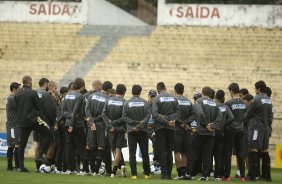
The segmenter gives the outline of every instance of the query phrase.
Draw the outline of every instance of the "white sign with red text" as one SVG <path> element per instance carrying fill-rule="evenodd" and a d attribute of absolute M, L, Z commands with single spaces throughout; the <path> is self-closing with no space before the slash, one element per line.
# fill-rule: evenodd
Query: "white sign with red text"
<path fill-rule="evenodd" d="M 282 5 L 227 5 L 205 4 L 166 4 L 164 0 L 158 0 L 158 25 L 188 25 L 211 26 L 238 26 L 273 27 L 282 27 Z"/>
<path fill-rule="evenodd" d="M 82 0 L 82 2 L 56 2 L 52 1 L 48 2 L 27 1 L 23 2 L 9 1 L 0 1 L 0 21 L 5 21 L 26 22 L 41 22 L 64 23 L 76 23 L 87 24 L 87 10 L 88 12 L 87 4 L 87 0 Z"/>

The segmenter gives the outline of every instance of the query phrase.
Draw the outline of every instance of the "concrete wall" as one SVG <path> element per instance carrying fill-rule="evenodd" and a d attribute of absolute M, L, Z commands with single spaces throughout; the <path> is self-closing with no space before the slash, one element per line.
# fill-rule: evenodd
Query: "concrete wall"
<path fill-rule="evenodd" d="M 137 18 L 131 15 L 125 11 L 110 3 L 104 0 L 89 0 L 88 11 L 88 24 L 91 25 L 126 25 L 141 26 L 148 25 Z"/>

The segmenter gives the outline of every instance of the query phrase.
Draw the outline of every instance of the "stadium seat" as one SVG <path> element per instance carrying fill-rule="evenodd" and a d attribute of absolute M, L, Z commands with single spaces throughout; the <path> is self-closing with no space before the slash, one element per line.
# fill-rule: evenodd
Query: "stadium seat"
<path fill-rule="evenodd" d="M 192 99 L 193 94 L 198 91 L 204 86 L 212 86 L 215 90 L 222 89 L 226 92 L 227 101 L 230 97 L 227 87 L 232 82 L 238 82 L 240 87 L 249 89 L 250 93 L 254 95 L 254 83 L 259 80 L 265 80 L 267 84 L 271 87 L 273 92 L 272 96 L 275 112 L 275 119 L 273 122 L 273 130 L 271 144 L 281 143 L 282 139 L 280 133 L 282 126 L 280 122 L 282 117 L 282 92 L 280 94 L 282 74 L 281 65 L 282 67 L 282 31 L 278 29 L 246 28 L 207 27 L 157 26 L 154 32 L 149 36 L 142 36 L 136 37 L 128 36 L 120 39 L 117 45 L 105 59 L 94 66 L 85 78 L 87 86 L 91 86 L 92 80 L 96 79 L 113 81 L 114 85 L 119 83 L 123 83 L 127 85 L 128 89 L 125 98 L 131 97 L 131 86 L 134 84 L 141 84 L 143 88 L 142 96 L 146 98 L 149 90 L 156 87 L 157 82 L 161 81 L 165 82 L 170 92 L 173 92 L 173 87 L 175 83 L 180 82 L 185 85 L 185 95 Z"/>
<path fill-rule="evenodd" d="M 62 24 L 48 24 L 26 23 L 14 23 L 2 22 L 0 25 L 0 76 L 1 80 L 0 97 L 0 132 L 5 132 L 5 127 L 6 117 L 5 110 L 6 98 L 9 93 L 9 84 L 14 81 L 21 82 L 22 77 L 25 75 L 31 75 L 33 79 L 33 87 L 34 89 L 38 88 L 38 82 L 40 78 L 45 77 L 56 82 L 59 82 L 68 70 L 78 62 L 82 60 L 87 53 L 92 49 L 99 40 L 100 37 L 79 35 L 82 25 L 70 24 L 66 25 Z"/>

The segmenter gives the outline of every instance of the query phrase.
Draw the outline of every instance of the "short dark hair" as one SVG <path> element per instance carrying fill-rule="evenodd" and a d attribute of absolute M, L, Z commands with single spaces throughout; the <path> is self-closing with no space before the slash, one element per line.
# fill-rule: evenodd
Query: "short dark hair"
<path fill-rule="evenodd" d="M 215 98 L 215 90 L 213 89 L 211 89 L 211 94 L 210 98 L 213 99 Z"/>
<path fill-rule="evenodd" d="M 49 80 L 46 78 L 41 78 L 39 81 L 39 87 L 42 87 L 45 83 L 49 83 Z"/>
<path fill-rule="evenodd" d="M 255 83 L 255 87 L 256 89 L 260 89 L 261 92 L 264 93 L 266 89 L 266 87 L 267 87 L 265 82 L 261 80 Z"/>
<path fill-rule="evenodd" d="M 249 102 L 252 100 L 253 100 L 254 97 L 250 94 L 246 94 L 243 98 L 243 100 L 245 100 Z"/>
<path fill-rule="evenodd" d="M 244 88 L 242 88 L 242 90 L 241 88 L 239 92 L 243 95 L 245 96 L 245 95 L 249 94 L 249 93 L 248 89 Z"/>
<path fill-rule="evenodd" d="M 157 91 L 159 92 L 166 89 L 166 87 L 164 83 L 165 82 L 159 82 L 157 85 Z"/>
<path fill-rule="evenodd" d="M 88 92 L 86 88 L 84 88 L 81 92 L 81 94 L 86 94 Z"/>
<path fill-rule="evenodd" d="M 22 79 L 22 81 L 23 85 L 27 85 L 31 80 L 32 82 L 32 80 L 31 76 L 24 76 Z"/>
<path fill-rule="evenodd" d="M 193 99 L 196 100 L 200 98 L 202 98 L 202 94 L 198 92 L 197 92 L 193 95 Z"/>
<path fill-rule="evenodd" d="M 73 90 L 78 90 L 82 88 L 83 87 L 85 87 L 85 81 L 81 78 L 76 78 L 73 83 Z"/>
<path fill-rule="evenodd" d="M 107 91 L 111 89 L 112 89 L 113 85 L 110 81 L 105 81 L 102 85 L 102 90 Z"/>
<path fill-rule="evenodd" d="M 15 88 L 17 90 L 21 84 L 20 84 L 16 82 L 12 82 L 10 85 L 10 89 L 11 93 Z"/>
<path fill-rule="evenodd" d="M 225 92 L 224 91 L 220 89 L 220 90 L 217 91 L 215 95 L 215 99 L 216 99 L 222 102 L 223 103 L 225 99 Z"/>
<path fill-rule="evenodd" d="M 184 85 L 181 83 L 177 83 L 176 85 L 175 83 L 174 89 L 177 94 L 183 95 L 184 91 Z"/>
<path fill-rule="evenodd" d="M 142 91 L 142 89 L 141 85 L 136 84 L 132 86 L 132 95 L 140 95 Z"/>
<path fill-rule="evenodd" d="M 229 91 L 231 91 L 236 94 L 237 93 L 239 93 L 239 85 L 236 83 L 231 83 L 228 88 Z"/>
<path fill-rule="evenodd" d="M 124 95 L 125 94 L 127 89 L 126 90 L 126 86 L 123 84 L 118 84 L 116 88 L 116 94 L 120 95 Z"/>
<path fill-rule="evenodd" d="M 61 87 L 60 89 L 60 93 L 61 95 L 67 93 L 68 92 L 68 88 L 66 87 Z"/>
<path fill-rule="evenodd" d="M 157 96 L 157 92 L 153 89 L 151 89 L 148 94 L 148 96 L 152 97 L 152 98 Z"/>
<path fill-rule="evenodd" d="M 271 88 L 267 86 L 265 89 L 265 94 L 270 98 L 272 94 L 272 92 Z"/>
<path fill-rule="evenodd" d="M 212 94 L 212 88 L 211 88 L 207 86 L 206 86 L 202 88 L 202 93 L 205 97 L 206 96 L 210 97 Z"/>

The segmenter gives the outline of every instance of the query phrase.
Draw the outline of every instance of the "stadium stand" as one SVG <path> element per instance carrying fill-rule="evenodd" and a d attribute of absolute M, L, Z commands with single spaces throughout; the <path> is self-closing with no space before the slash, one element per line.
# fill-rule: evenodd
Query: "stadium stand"
<path fill-rule="evenodd" d="M 38 87 L 38 80 L 43 77 L 46 77 L 54 81 L 60 81 L 67 71 L 83 58 L 95 45 L 99 41 L 99 37 L 78 35 L 82 25 L 70 24 L 66 25 L 62 24 L 49 24 L 15 23 L 0 23 L 0 76 L 1 80 L 0 89 L 0 113 L 1 121 L 0 132 L 5 132 L 5 123 L 6 119 L 5 108 L 5 104 L 6 97 L 9 93 L 9 86 L 11 82 L 16 81 L 20 82 L 22 77 L 25 75 L 31 75 L 33 79 L 33 85 L 35 89 Z"/>
<path fill-rule="evenodd" d="M 200 91 L 203 86 L 208 85 L 216 89 L 224 89 L 227 93 L 226 97 L 229 98 L 227 87 L 231 82 L 238 82 L 241 87 L 248 88 L 253 95 L 254 93 L 254 83 L 259 80 L 265 80 L 267 84 L 271 87 L 273 92 L 272 97 L 275 109 L 275 119 L 273 123 L 273 132 L 271 144 L 280 143 L 282 139 L 279 133 L 282 128 L 279 122 L 282 117 L 282 94 L 279 92 L 282 87 L 280 79 L 282 75 L 282 55 L 281 51 L 282 42 L 281 37 L 282 31 L 278 29 L 246 28 L 202 27 L 192 27 L 158 26 L 150 36 L 126 36 L 122 37 L 113 50 L 104 60 L 97 63 L 91 70 L 85 78 L 89 87 L 93 79 L 108 80 L 112 81 L 115 85 L 119 83 L 125 83 L 128 88 L 126 98 L 131 97 L 131 85 L 140 83 L 143 87 L 143 97 L 146 98 L 147 92 L 151 89 L 160 81 L 164 81 L 171 92 L 175 83 L 182 82 L 186 88 L 186 95 L 191 98 L 196 91 Z"/>
<path fill-rule="evenodd" d="M 282 94 L 278 92 L 282 87 L 281 81 L 282 71 L 281 51 L 282 43 L 281 37 L 282 31 L 278 29 L 248 28 L 202 27 L 163 26 L 151 27 L 93 26 L 85 25 L 33 24 L 0 23 L 0 75 L 2 79 L 1 88 L 1 108 L 4 109 L 6 95 L 10 92 L 7 87 L 11 81 L 20 81 L 23 75 L 30 74 L 34 79 L 34 86 L 37 86 L 38 78 L 47 77 L 55 81 L 60 81 L 64 78 L 69 78 L 72 68 L 86 61 L 91 67 L 78 73 L 84 76 L 88 89 L 94 79 L 109 80 L 115 84 L 124 83 L 129 88 L 125 98 L 130 98 L 131 86 L 137 83 L 143 85 L 143 95 L 145 99 L 149 89 L 154 88 L 157 82 L 164 81 L 171 92 L 175 83 L 182 82 L 186 88 L 186 95 L 191 98 L 194 92 L 199 91 L 206 85 L 227 91 L 228 84 L 232 82 L 238 82 L 241 87 L 247 88 L 254 94 L 253 85 L 256 81 L 263 79 L 272 89 L 273 93 L 272 97 L 275 109 L 275 117 L 271 144 L 280 143 L 282 139 L 279 133 L 282 129 L 280 123 L 282 116 Z M 5 120 L 5 110 L 0 110 L 1 121 Z M 0 126 L 0 130 L 4 132 L 4 126 Z M 6 124 L 2 121 L 1 125 Z"/>
<path fill-rule="evenodd" d="M 134 37 L 132 36 L 124 37 L 119 41 L 117 45 L 104 61 L 98 63 L 85 78 L 90 85 L 91 79 L 99 77 L 103 80 L 108 79 L 116 82 L 124 82 L 129 85 L 136 83 L 142 83 L 144 87 L 144 91 L 154 87 L 159 80 L 163 80 L 168 83 L 170 90 L 175 82 L 182 81 L 188 87 L 186 90 L 188 96 L 192 96 L 195 91 L 199 91 L 203 85 L 210 85 L 217 89 L 226 87 L 231 81 L 238 81 L 240 86 L 248 88 L 253 92 L 253 85 L 256 80 L 264 79 L 274 91 L 273 98 L 279 100 L 279 94 L 274 90 L 281 88 L 279 81 L 281 74 L 281 58 L 281 54 L 279 51 L 282 41 L 280 40 L 281 30 L 271 30 L 247 28 L 222 28 L 200 27 L 157 27 L 151 36 Z M 278 107 L 279 101 L 276 106 L 277 113 L 281 112 Z M 240 71 L 231 69 L 236 67 L 240 68 Z"/>

